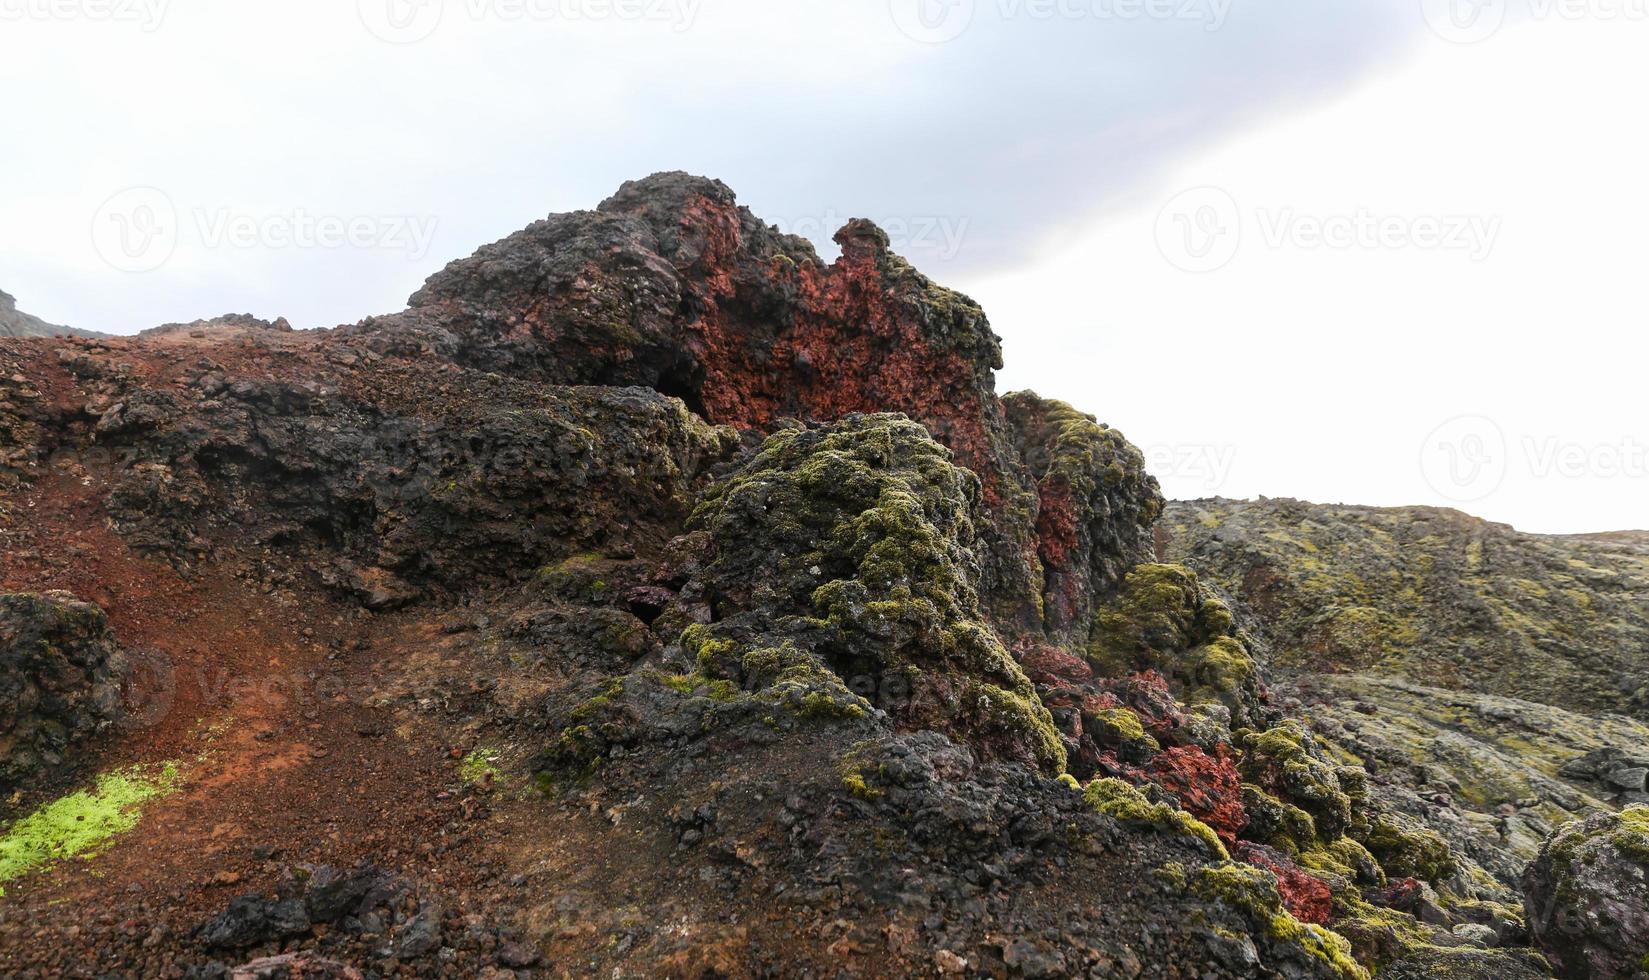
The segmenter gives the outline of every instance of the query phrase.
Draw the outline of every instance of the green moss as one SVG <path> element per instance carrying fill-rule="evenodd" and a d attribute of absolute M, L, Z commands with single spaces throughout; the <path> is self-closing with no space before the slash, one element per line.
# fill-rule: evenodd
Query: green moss
<path fill-rule="evenodd" d="M 112 838 L 136 828 L 145 804 L 176 789 L 180 781 L 177 766 L 169 763 L 162 767 L 137 767 L 99 775 L 92 789 L 78 791 L 46 805 L 14 823 L 0 838 L 0 883 L 12 880 L 38 867 L 60 859 L 95 856 Z"/>
<path fill-rule="evenodd" d="M 708 675 L 738 678 L 756 691 L 773 684 L 825 694 L 801 694 L 805 711 L 861 717 L 869 704 L 840 694 L 840 679 L 784 677 L 784 663 L 806 657 L 815 668 L 848 664 L 850 675 L 909 682 L 901 696 L 882 706 L 904 726 L 947 732 L 989 754 L 1031 761 L 1050 775 L 1064 770 L 1064 748 L 1050 716 L 1017 663 L 984 621 L 976 589 L 979 573 L 973 517 L 979 508 L 979 480 L 957 466 L 921 426 L 899 416 L 865 416 L 811 429 L 786 429 L 772 435 L 743 469 L 708 489 L 689 524 L 717 542 L 717 557 L 708 566 L 706 585 L 727 596 L 749 596 L 741 636 L 804 633 L 806 649 L 792 656 L 759 649 L 757 657 L 713 635 L 718 626 L 696 628 L 682 642 Z"/>
<path fill-rule="evenodd" d="M 740 648 L 738 643 L 730 639 L 717 637 L 711 627 L 701 624 L 694 624 L 684 630 L 680 640 L 684 652 L 697 663 L 701 671 L 714 676 L 724 676 L 731 666 L 739 662 Z"/>
<path fill-rule="evenodd" d="M 1379 814 L 1372 817 L 1370 832 L 1364 842 L 1388 874 L 1397 877 L 1414 877 L 1435 883 L 1452 877 L 1460 871 L 1460 865 L 1444 839 L 1435 832 L 1422 828 L 1405 827 L 1395 816 Z"/>
<path fill-rule="evenodd" d="M 502 780 L 502 773 L 496 764 L 499 757 L 498 751 L 492 748 L 478 747 L 466 755 L 460 763 L 460 776 L 467 785 L 482 787 L 492 787 Z"/>
<path fill-rule="evenodd" d="M 1226 706 L 1237 720 L 1247 719 L 1259 696 L 1259 670 L 1243 639 L 1233 633 L 1235 621 L 1229 607 L 1203 590 L 1195 574 L 1178 565 L 1142 565 L 1129 572 L 1122 588 L 1095 615 L 1086 655 L 1101 675 L 1114 676 L 1155 668 L 1175 684 L 1181 699 L 1191 705 L 1212 703 Z"/>
<path fill-rule="evenodd" d="M 1099 812 L 1126 823 L 1139 823 L 1167 829 L 1200 841 L 1211 854 L 1222 860 L 1228 859 L 1229 855 L 1216 833 L 1209 827 L 1189 814 L 1164 804 L 1150 802 L 1137 788 L 1119 779 L 1104 778 L 1091 781 L 1083 792 L 1087 803 Z"/>
<path fill-rule="evenodd" d="M 1130 672 L 1149 651 L 1171 651 L 1189 646 L 1198 602 L 1198 586 L 1195 574 L 1181 566 L 1147 564 L 1139 566 L 1127 574 L 1123 588 L 1115 600 L 1096 613 L 1088 654 L 1094 664 L 1113 676 Z"/>
<path fill-rule="evenodd" d="M 1336 876 L 1370 885 L 1384 886 L 1387 882 L 1387 876 L 1376 858 L 1362 844 L 1352 839 L 1343 837 L 1324 844 L 1318 844 L 1300 851 L 1296 856 L 1298 863 L 1308 870 Z"/>
<path fill-rule="evenodd" d="M 1143 763 L 1159 751 L 1159 743 L 1145 731 L 1141 720 L 1135 712 L 1125 707 L 1098 710 L 1084 715 L 1086 728 L 1091 722 L 1093 738 L 1100 747 L 1117 749 L 1120 758 L 1135 763 Z"/>
<path fill-rule="evenodd" d="M 1338 768 L 1321 757 L 1321 751 L 1312 735 L 1297 723 L 1291 722 L 1262 733 L 1249 733 L 1242 738 L 1246 755 L 1239 768 L 1245 779 L 1265 787 L 1276 787 L 1291 802 L 1311 814 L 1319 835 L 1328 840 L 1340 836 L 1352 821 L 1352 801 L 1341 785 Z"/>
<path fill-rule="evenodd" d="M 1227 862 L 1220 865 L 1198 868 L 1189 886 L 1193 894 L 1238 912 L 1258 929 L 1260 935 L 1274 943 L 1298 948 L 1315 959 L 1319 960 L 1338 976 L 1366 980 L 1368 973 L 1353 957 L 1351 944 L 1343 937 L 1319 926 L 1300 923 L 1284 907 L 1275 877 L 1268 872 L 1254 866 Z"/>
<path fill-rule="evenodd" d="M 1637 806 L 1626 809 L 1618 815 L 1619 823 L 1611 832 L 1609 840 L 1617 849 L 1637 862 L 1649 866 L 1649 807 Z"/>
<path fill-rule="evenodd" d="M 861 772 L 848 772 L 843 775 L 842 780 L 844 788 L 852 795 L 857 798 L 869 801 L 874 801 L 881 798 L 885 794 L 881 789 L 870 785 Z"/>
<path fill-rule="evenodd" d="M 1296 857 L 1315 846 L 1318 836 L 1315 823 L 1310 814 L 1291 804 L 1286 804 L 1252 784 L 1244 783 L 1241 789 L 1243 806 L 1250 819 L 1243 836 L 1280 849 Z"/>
<path fill-rule="evenodd" d="M 680 694 L 689 696 L 704 697 L 723 703 L 732 702 L 741 695 L 737 686 L 726 680 L 709 678 L 700 674 L 682 675 L 672 675 L 650 672 L 649 676 L 663 686 Z"/>

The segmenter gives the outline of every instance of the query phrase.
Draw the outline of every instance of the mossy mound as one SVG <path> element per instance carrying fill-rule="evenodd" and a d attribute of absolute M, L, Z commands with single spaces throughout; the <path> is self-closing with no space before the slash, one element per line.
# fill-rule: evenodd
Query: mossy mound
<path fill-rule="evenodd" d="M 680 545 L 695 573 L 670 621 L 701 618 L 681 633 L 681 657 L 706 681 L 728 685 L 735 703 L 751 700 L 765 712 L 857 721 L 880 709 L 899 729 L 939 731 L 969 743 L 986 758 L 1025 762 L 1051 775 L 1064 771 L 1064 750 L 1049 714 L 1012 656 L 983 619 L 976 588 L 975 519 L 980 504 L 979 483 L 918 425 L 899 415 L 859 416 L 816 428 L 786 428 L 772 435 L 743 467 L 706 490 Z"/>
<path fill-rule="evenodd" d="M 1243 638 L 1236 632 L 1231 609 L 1200 586 L 1196 574 L 1182 566 L 1146 564 L 1129 571 L 1121 588 L 1100 607 L 1094 617 L 1085 654 L 1102 676 L 1118 677 L 1137 671 L 1156 670 L 1172 682 L 1181 700 L 1191 705 L 1216 703 L 1228 709 L 1236 725 L 1248 724 L 1257 717 L 1260 700 L 1260 671 Z"/>

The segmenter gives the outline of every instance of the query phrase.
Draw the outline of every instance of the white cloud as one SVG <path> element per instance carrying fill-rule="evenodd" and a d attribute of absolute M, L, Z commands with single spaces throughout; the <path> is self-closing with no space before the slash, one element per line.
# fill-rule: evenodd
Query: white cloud
<path fill-rule="evenodd" d="M 1211 487 L 1204 468 L 1169 467 L 1162 477 L 1170 495 L 1288 496 L 1363 504 L 1449 504 L 1535 531 L 1570 532 L 1649 526 L 1649 417 L 1641 394 L 1649 350 L 1642 291 L 1649 217 L 1649 139 L 1636 121 L 1649 80 L 1643 25 L 1550 19 L 1517 23 L 1475 47 L 1425 44 L 1405 71 L 1375 79 L 1337 103 L 1253 131 L 1169 170 L 1124 208 L 1089 216 L 1085 234 L 1063 236 L 1020 270 L 967 283 L 1008 341 L 1006 383 L 1060 395 L 1100 414 L 1145 447 L 1232 452 L 1228 477 Z M 1162 208 L 1182 190 L 1220 188 L 1233 204 L 1198 213 L 1215 228 L 1241 226 L 1240 243 L 1219 269 L 1189 274 L 1166 259 L 1156 240 Z M 1474 442 L 1505 474 L 1494 486 L 1451 482 L 1429 437 L 1459 415 L 1487 421 L 1443 432 L 1486 431 L 1491 440 Z M 1459 231 L 1462 249 L 1438 244 L 1448 229 Z M 1338 248 L 1321 234 L 1337 228 L 1351 244 Z"/>

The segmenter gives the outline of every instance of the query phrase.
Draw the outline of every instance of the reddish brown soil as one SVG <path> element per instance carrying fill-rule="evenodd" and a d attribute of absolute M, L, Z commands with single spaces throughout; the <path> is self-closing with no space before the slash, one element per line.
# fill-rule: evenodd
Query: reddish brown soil
<path fill-rule="evenodd" d="M 73 860 L 7 884 L 0 925 L 42 921 L 39 946 L 0 941 L 0 974 L 11 976 L 31 967 L 47 974 L 88 975 L 105 970 L 160 976 L 167 967 L 164 938 L 150 961 L 98 961 L 100 950 L 61 945 L 85 922 L 88 940 L 100 925 L 133 934 L 179 935 L 217 912 L 237 893 L 271 885 L 284 864 L 297 861 L 347 866 L 365 858 L 439 888 L 466 893 L 498 883 L 504 869 L 485 860 L 486 807 L 462 786 L 457 759 L 466 747 L 450 747 L 433 728 L 366 704 L 386 671 L 423 632 L 415 622 L 369 616 L 323 596 L 259 587 L 220 569 L 204 568 L 187 577 L 171 566 L 134 555 L 106 525 L 97 475 L 67 471 L 63 463 L 8 501 L 17 519 L 4 529 L 6 548 L 0 559 L 0 590 L 68 590 L 103 606 L 121 643 L 171 670 L 141 670 L 130 697 L 145 723 L 105 736 L 96 767 L 178 761 L 184 778 L 180 791 L 150 805 L 139 828 L 90 861 Z"/>

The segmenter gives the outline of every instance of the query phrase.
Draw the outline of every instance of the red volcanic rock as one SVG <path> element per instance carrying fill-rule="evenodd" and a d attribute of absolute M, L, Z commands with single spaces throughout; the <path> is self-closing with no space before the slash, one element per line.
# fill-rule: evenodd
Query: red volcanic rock
<path fill-rule="evenodd" d="M 1093 669 L 1087 661 L 1060 648 L 1044 644 L 1034 643 L 1017 648 L 1015 655 L 1029 678 L 1035 683 L 1059 687 L 1082 684 L 1092 677 Z"/>
<path fill-rule="evenodd" d="M 1146 473 L 1142 454 L 1116 431 L 1065 403 L 1022 392 L 1005 396 L 1002 403 L 1020 455 L 1036 483 L 1038 500 L 1037 532 L 1039 556 L 1044 570 L 1044 617 L 1048 633 L 1067 641 L 1085 642 L 1096 602 L 1120 583 L 1127 570 L 1150 557 L 1150 531 L 1164 503 L 1156 481 Z"/>
<path fill-rule="evenodd" d="M 1238 835 L 1247 824 L 1248 818 L 1241 801 L 1241 781 L 1229 750 L 1221 744 L 1215 757 L 1194 746 L 1171 748 L 1154 756 L 1147 768 L 1148 778 L 1179 798 L 1182 808 L 1208 825 L 1229 845 L 1234 844 Z"/>
<path fill-rule="evenodd" d="M 431 276 L 403 314 L 366 321 L 355 329 L 388 348 L 425 347 L 470 365 L 557 384 L 641 385 L 676 396 L 711 422 L 760 431 L 786 417 L 829 422 L 855 413 L 902 412 L 921 423 L 983 483 L 980 591 L 998 625 L 1014 632 L 1040 627 L 1042 573 L 1035 533 L 1037 502 L 1028 472 L 1019 459 L 993 385 L 1002 350 L 981 308 L 969 298 L 933 283 L 888 249 L 888 236 L 868 220 L 855 219 L 836 234 L 842 257 L 826 265 L 806 240 L 781 233 L 758 220 L 718 181 L 671 172 L 627 183 L 595 211 L 553 215 Z"/>
<path fill-rule="evenodd" d="M 1332 913 L 1332 894 L 1327 884 L 1298 867 L 1285 854 L 1272 848 L 1250 842 L 1237 842 L 1233 854 L 1241 860 L 1269 871 L 1277 877 L 1283 902 L 1291 914 L 1302 922 L 1319 925 L 1326 925 Z"/>
<path fill-rule="evenodd" d="M 1115 680 L 1103 682 L 1104 689 L 1121 704 L 1125 705 L 1139 715 L 1147 732 L 1162 740 L 1184 725 L 1182 706 L 1172 694 L 1167 680 L 1156 670 L 1146 670 Z"/>

